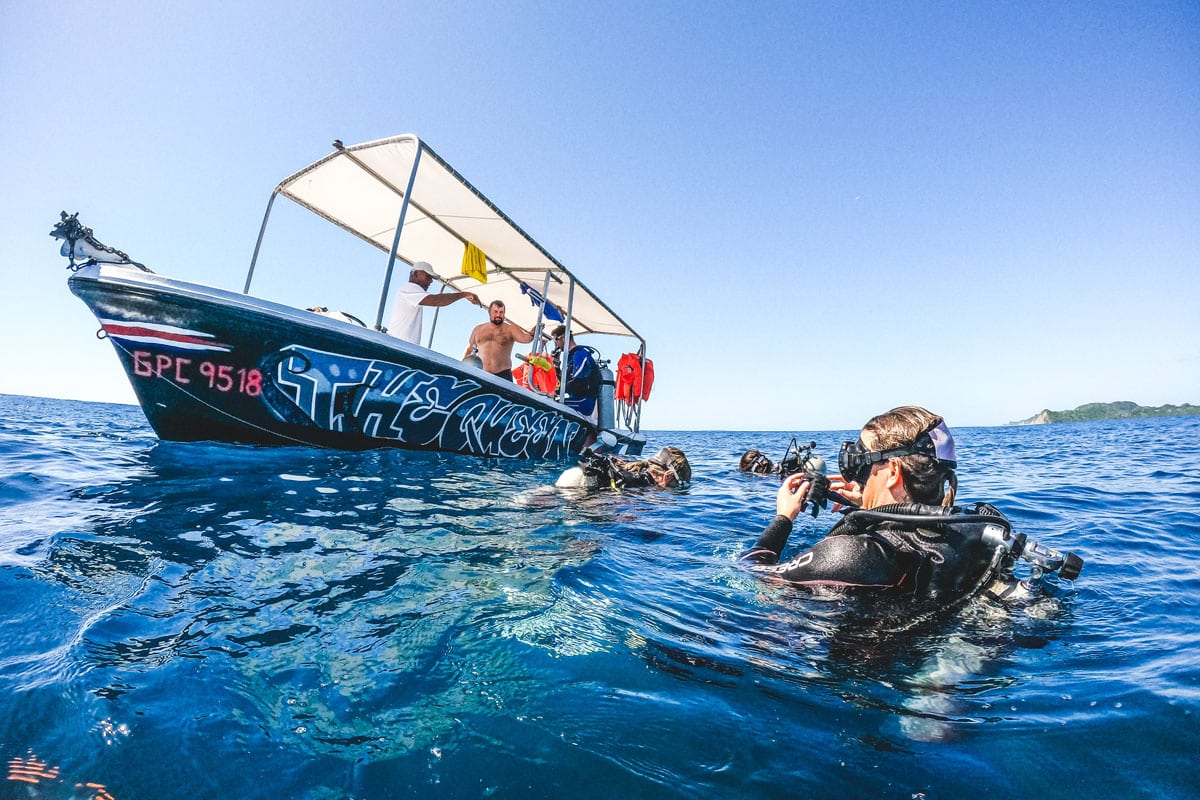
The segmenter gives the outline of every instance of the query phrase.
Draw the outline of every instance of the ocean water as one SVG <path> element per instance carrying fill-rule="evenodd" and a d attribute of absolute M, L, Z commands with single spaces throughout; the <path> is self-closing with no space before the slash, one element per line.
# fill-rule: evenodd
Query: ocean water
<path fill-rule="evenodd" d="M 957 429 L 962 499 L 994 501 L 1031 539 L 1085 558 L 1079 581 L 1048 580 L 1045 595 L 1026 609 L 1005 612 L 981 600 L 916 632 L 885 634 L 845 617 L 840 604 L 760 582 L 735 560 L 772 516 L 776 480 L 737 474 L 736 456 L 753 445 L 777 457 L 794 433 L 832 459 L 847 432 L 654 432 L 650 447 L 677 444 L 692 458 L 696 479 L 686 492 L 579 495 L 549 488 L 565 463 L 499 461 L 396 451 L 354 453 L 158 442 L 134 407 L 0 396 L 0 762 L 0 797 L 199 798 L 771 798 L 1194 798 L 1200 796 L 1200 450 L 1200 418 Z M 790 547 L 819 538 L 833 519 L 802 517 Z"/>

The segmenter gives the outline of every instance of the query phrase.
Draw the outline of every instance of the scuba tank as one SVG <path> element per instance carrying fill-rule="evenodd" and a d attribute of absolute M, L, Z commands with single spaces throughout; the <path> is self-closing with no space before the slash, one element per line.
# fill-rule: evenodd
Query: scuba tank
<path fill-rule="evenodd" d="M 610 431 L 601 431 L 595 444 L 583 451 L 579 464 L 564 471 L 556 481 L 555 486 L 559 488 L 574 488 L 595 489 L 601 485 L 600 474 L 608 471 L 602 467 L 610 463 L 604 456 L 614 450 L 619 442 Z"/>
<path fill-rule="evenodd" d="M 597 402 L 597 426 L 602 430 L 615 428 L 615 375 L 607 366 L 607 362 L 600 362 L 598 366 L 601 378 Z"/>
<path fill-rule="evenodd" d="M 581 467 L 577 466 L 568 469 L 561 474 L 554 484 L 558 488 L 588 488 L 588 483 L 587 476 Z"/>

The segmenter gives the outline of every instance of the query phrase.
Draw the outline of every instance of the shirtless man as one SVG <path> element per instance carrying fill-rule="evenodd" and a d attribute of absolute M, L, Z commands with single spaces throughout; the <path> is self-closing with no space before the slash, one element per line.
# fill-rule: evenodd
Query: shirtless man
<path fill-rule="evenodd" d="M 512 380 L 511 357 L 514 343 L 529 343 L 533 341 L 532 333 L 505 319 L 505 304 L 497 299 L 489 305 L 489 322 L 482 323 L 474 328 L 471 334 L 464 358 L 476 351 L 481 360 L 484 370 L 505 379 Z"/>

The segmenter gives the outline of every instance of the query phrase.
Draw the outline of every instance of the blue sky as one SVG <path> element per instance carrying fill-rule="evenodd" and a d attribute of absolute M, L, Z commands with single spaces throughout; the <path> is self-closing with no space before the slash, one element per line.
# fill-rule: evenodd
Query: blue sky
<path fill-rule="evenodd" d="M 66 289 L 64 262 L 48 233 L 60 210 L 77 211 L 102 240 L 167 275 L 240 290 L 269 192 L 280 179 L 328 153 L 333 138 L 354 144 L 404 132 L 418 134 L 647 337 L 658 379 L 643 422 L 650 429 L 820 430 L 853 428 L 887 407 L 918 402 L 944 415 L 952 426 L 991 425 L 1094 401 L 1132 400 L 1147 405 L 1200 401 L 1200 4 L 1180 3 L 269 3 L 0 2 L 0 222 L 8 283 L 0 304 L 0 392 L 133 403 L 112 347 L 95 339 L 96 320 Z M 297 305 L 324 304 L 371 317 L 385 257 L 299 209 L 278 209 L 256 275 L 256 289 Z M 458 356 L 481 312 L 463 308 L 439 322 L 438 348 Z"/>

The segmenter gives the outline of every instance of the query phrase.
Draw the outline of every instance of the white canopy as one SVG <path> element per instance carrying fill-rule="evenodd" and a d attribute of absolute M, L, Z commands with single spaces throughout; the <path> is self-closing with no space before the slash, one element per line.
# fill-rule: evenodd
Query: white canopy
<path fill-rule="evenodd" d="M 497 298 L 505 303 L 508 317 L 528 329 L 535 324 L 539 308 L 522 289 L 523 284 L 541 294 L 547 273 L 551 274 L 547 298 L 565 314 L 570 303 L 573 333 L 593 332 L 642 338 L 582 284 L 561 264 L 416 136 L 408 134 L 347 147 L 335 141 L 335 152 L 281 181 L 276 191 L 390 254 L 395 240 L 397 257 L 405 262 L 429 261 L 438 277 L 455 289 L 476 292 L 485 305 Z M 460 273 L 468 242 L 486 254 L 487 284 Z M 390 279 L 390 292 L 407 279 L 409 267 L 397 261 Z M 403 214 L 403 228 L 396 242 L 396 227 Z M 403 201 L 412 186 L 408 206 Z"/>

